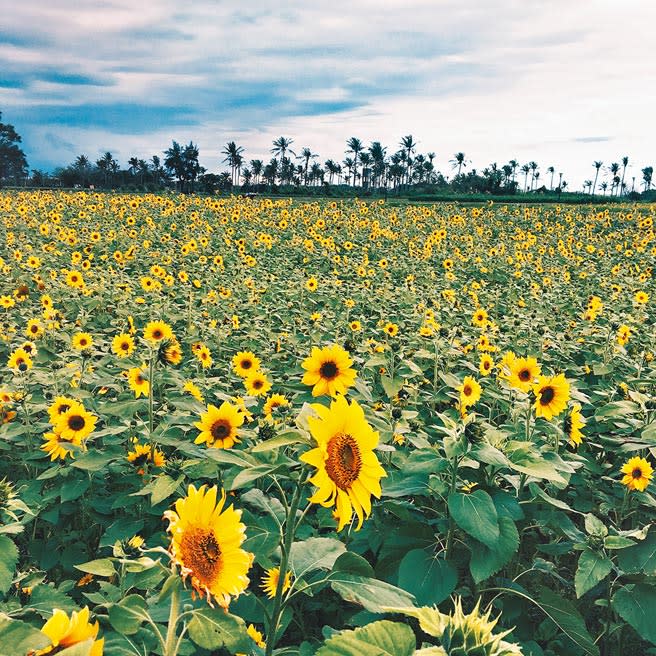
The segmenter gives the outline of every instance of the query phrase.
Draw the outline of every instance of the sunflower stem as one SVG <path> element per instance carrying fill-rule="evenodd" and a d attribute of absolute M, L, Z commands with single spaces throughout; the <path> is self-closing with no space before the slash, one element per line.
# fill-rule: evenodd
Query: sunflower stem
<path fill-rule="evenodd" d="M 164 656 L 176 656 L 178 644 L 176 640 L 176 631 L 179 618 L 179 590 L 178 586 L 173 586 L 170 601 L 170 608 L 164 652 Z"/>
<path fill-rule="evenodd" d="M 279 577 L 277 583 L 273 609 L 268 629 L 268 633 L 265 654 L 265 656 L 271 656 L 277 640 L 277 634 L 280 617 L 282 613 L 282 599 L 284 583 L 287 575 L 290 553 L 297 526 L 295 519 L 301 496 L 301 481 L 299 481 L 294 491 L 287 515 L 285 525 L 284 540 L 279 571 Z"/>
<path fill-rule="evenodd" d="M 149 364 L 149 405 L 148 409 L 149 413 L 149 434 L 151 443 L 153 439 L 154 423 L 154 356 L 151 352 L 151 356 Z"/>

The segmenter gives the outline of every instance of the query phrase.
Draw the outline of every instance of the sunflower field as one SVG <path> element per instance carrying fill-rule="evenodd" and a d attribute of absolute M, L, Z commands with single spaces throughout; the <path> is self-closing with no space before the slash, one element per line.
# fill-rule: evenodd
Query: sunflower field
<path fill-rule="evenodd" d="M 9 656 L 287 655 L 306 656 L 596 656 L 656 654 L 656 416 L 655 205 L 615 203 L 607 207 L 542 205 L 417 205 L 371 201 L 309 202 L 255 198 L 4 191 L 0 197 L 0 652 Z"/>

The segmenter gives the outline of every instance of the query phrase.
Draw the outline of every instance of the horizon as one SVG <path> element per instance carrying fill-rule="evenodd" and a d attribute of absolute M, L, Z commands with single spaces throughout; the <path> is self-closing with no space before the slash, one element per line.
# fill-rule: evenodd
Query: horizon
<path fill-rule="evenodd" d="M 369 0 L 353 6 L 338 2 L 330 12 L 290 0 L 273 11 L 240 8 L 237 2 L 199 2 L 182 11 L 168 0 L 147 3 L 136 13 L 126 0 L 92 1 L 80 8 L 68 0 L 46 7 L 32 0 L 13 8 L 0 32 L 0 110 L 21 136 L 30 168 L 48 171 L 71 164 L 79 154 L 93 161 L 109 150 L 124 167 L 131 156 L 146 159 L 162 154 L 174 141 L 198 144 L 201 164 L 211 173 L 227 170 L 221 151 L 230 140 L 243 147 L 246 161 L 271 158 L 272 141 L 282 135 L 294 140 L 293 149 L 311 148 L 322 164 L 328 159 L 343 162 L 348 138 L 382 142 L 391 155 L 406 134 L 415 137 L 418 153 L 436 152 L 435 169 L 452 178 L 451 158 L 461 151 L 479 172 L 492 163 L 538 161 L 542 184 L 549 186 L 548 166 L 563 174 L 573 192 L 594 176 L 594 160 L 604 161 L 604 168 L 628 155 L 627 188 L 633 176 L 641 190 L 642 168 L 654 164 L 656 139 L 648 130 L 655 74 L 649 63 L 655 8 L 630 0 L 621 9 L 604 0 L 592 0 L 572 6 L 559 0 L 545 9 L 508 0 L 489 6 L 463 6 L 453 2 L 389 1 L 381 14 Z M 564 30 L 560 18 L 569 19 Z"/>

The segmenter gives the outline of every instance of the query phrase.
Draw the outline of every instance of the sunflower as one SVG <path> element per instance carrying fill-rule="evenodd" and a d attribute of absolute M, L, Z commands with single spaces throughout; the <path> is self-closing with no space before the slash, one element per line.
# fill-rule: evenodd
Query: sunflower
<path fill-rule="evenodd" d="M 350 405 L 344 396 L 338 396 L 329 407 L 313 403 L 312 408 L 319 417 L 308 417 L 310 431 L 318 446 L 303 454 L 300 460 L 318 469 L 309 481 L 319 488 L 308 501 L 327 507 L 336 506 L 335 516 L 338 520 L 338 531 L 351 521 L 354 511 L 358 519 L 357 530 L 361 527 L 364 517 L 369 517 L 371 510 L 371 495 L 379 498 L 381 494 L 380 478 L 387 476 L 373 450 L 379 443 L 379 434 L 367 423 L 363 410 L 355 400 Z"/>
<path fill-rule="evenodd" d="M 514 388 L 526 393 L 528 393 L 532 387 L 536 378 L 540 375 L 541 369 L 536 359 L 531 356 L 526 358 L 513 358 L 509 364 L 510 372 L 508 380 L 509 384 Z"/>
<path fill-rule="evenodd" d="M 480 374 L 484 376 L 488 376 L 491 372 L 494 367 L 494 361 L 490 355 L 484 352 L 481 356 L 479 363 L 479 370 Z"/>
<path fill-rule="evenodd" d="M 631 458 L 622 466 L 621 471 L 624 475 L 621 482 L 630 490 L 637 490 L 643 492 L 649 484 L 653 476 L 653 468 L 646 459 L 637 456 Z"/>
<path fill-rule="evenodd" d="M 280 577 L 280 571 L 278 567 L 274 567 L 267 570 L 266 571 L 262 579 L 260 587 L 267 595 L 268 599 L 273 599 L 275 596 Z M 291 586 L 291 582 L 292 574 L 290 570 L 285 574 L 285 579 L 282 588 L 283 593 L 287 591 Z"/>
<path fill-rule="evenodd" d="M 151 464 L 156 467 L 163 467 L 166 461 L 163 453 L 150 445 L 151 444 L 141 444 L 135 441 L 133 451 L 128 452 L 127 459 L 128 461 L 138 468 L 138 473 L 143 474 L 145 465 Z"/>
<path fill-rule="evenodd" d="M 255 643 L 260 649 L 264 649 L 266 646 L 263 635 L 253 624 L 249 624 L 247 628 L 247 633 Z"/>
<path fill-rule="evenodd" d="M 85 642 L 89 640 L 93 640 L 92 646 L 83 652 L 89 656 L 103 656 L 104 638 L 96 639 L 99 629 L 99 625 L 97 621 L 92 625 L 89 621 L 89 610 L 87 606 L 79 611 L 73 611 L 70 618 L 63 610 L 55 609 L 52 616 L 41 629 L 51 642 L 47 648 L 32 653 L 36 656 L 55 653 Z"/>
<path fill-rule="evenodd" d="M 51 424 L 55 425 L 58 421 L 61 415 L 68 411 L 73 406 L 79 402 L 69 397 L 61 396 L 57 396 L 48 408 L 48 412 Z"/>
<path fill-rule="evenodd" d="M 399 328 L 397 324 L 391 322 L 387 322 L 384 327 L 384 332 L 388 335 L 392 337 L 394 337 L 398 334 L 399 330 Z"/>
<path fill-rule="evenodd" d="M 272 384 L 262 372 L 258 371 L 253 371 L 249 376 L 244 379 L 244 384 L 248 394 L 252 396 L 265 396 L 271 388 Z"/>
<path fill-rule="evenodd" d="M 112 343 L 112 350 L 117 357 L 122 358 L 131 355 L 135 348 L 135 344 L 133 339 L 128 333 L 121 333 L 113 338 Z"/>
<path fill-rule="evenodd" d="M 204 400 L 204 398 L 201 391 L 196 384 L 192 381 L 186 381 L 183 386 L 183 391 L 188 393 L 197 400 L 202 403 Z"/>
<path fill-rule="evenodd" d="M 483 329 L 487 326 L 488 322 L 488 314 L 486 310 L 482 308 L 478 308 L 472 317 L 472 324 L 477 327 Z"/>
<path fill-rule="evenodd" d="M 150 384 L 148 379 L 145 375 L 144 367 L 135 367 L 128 370 L 127 375 L 129 387 L 135 392 L 135 398 L 138 398 L 143 395 L 148 398 L 150 391 Z"/>
<path fill-rule="evenodd" d="M 616 336 L 617 343 L 621 346 L 625 346 L 628 342 L 631 334 L 631 328 L 624 324 L 618 328 Z"/>
<path fill-rule="evenodd" d="M 87 438 L 95 428 L 97 417 L 91 413 L 87 411 L 81 403 L 75 401 L 68 410 L 60 414 L 55 425 L 55 432 L 60 434 L 63 439 L 71 441 L 79 439 L 83 440 Z"/>
<path fill-rule="evenodd" d="M 354 320 L 349 323 L 349 326 L 352 332 L 358 332 L 362 330 L 362 325 L 360 321 L 358 320 Z"/>
<path fill-rule="evenodd" d="M 649 296 L 646 292 L 642 291 L 638 291 L 634 296 L 634 302 L 637 304 L 642 305 L 646 304 L 649 300 Z"/>
<path fill-rule="evenodd" d="M 173 332 L 170 325 L 162 321 L 150 321 L 144 329 L 144 339 L 153 345 L 159 344 L 164 340 L 171 340 L 173 337 Z"/>
<path fill-rule="evenodd" d="M 242 549 L 241 545 L 245 538 L 245 525 L 240 521 L 242 512 L 231 507 L 224 509 L 226 494 L 221 489 L 221 495 L 217 502 L 218 491 L 216 485 L 208 489 L 204 485 L 197 489 L 191 484 L 186 497 L 177 501 L 174 510 L 165 511 L 164 516 L 169 522 L 167 530 L 172 535 L 170 548 L 174 561 L 180 566 L 183 579 L 189 577 L 194 590 L 211 605 L 214 599 L 222 608 L 227 609 L 232 597 L 236 597 L 247 589 L 249 582 L 247 575 L 253 561 L 253 555 Z"/>
<path fill-rule="evenodd" d="M 39 319 L 31 319 L 27 321 L 27 326 L 25 332 L 26 336 L 32 339 L 37 338 L 44 334 L 44 329 L 43 325 Z"/>
<path fill-rule="evenodd" d="M 32 360 L 26 351 L 21 348 L 17 348 L 11 353 L 7 364 L 8 368 L 15 371 L 24 372 L 32 368 L 33 365 Z"/>
<path fill-rule="evenodd" d="M 161 343 L 158 355 L 160 361 L 165 364 L 178 365 L 182 360 L 182 351 L 179 342 L 173 337 L 171 339 Z"/>
<path fill-rule="evenodd" d="M 534 405 L 536 417 L 542 417 L 549 420 L 558 415 L 565 409 L 570 396 L 570 386 L 562 373 L 556 376 L 550 377 L 540 376 L 537 383 L 532 387 L 536 397 Z"/>
<path fill-rule="evenodd" d="M 81 332 L 76 334 L 72 337 L 71 344 L 73 348 L 77 350 L 82 351 L 89 349 L 93 344 L 93 338 L 89 333 L 85 332 Z"/>
<path fill-rule="evenodd" d="M 323 348 L 313 347 L 311 354 L 301 365 L 306 371 L 302 380 L 303 384 L 313 386 L 312 395 L 316 397 L 326 394 L 334 397 L 338 394 L 344 394 L 348 388 L 353 385 L 357 374 L 351 367 L 353 363 L 347 351 L 337 344 Z"/>
<path fill-rule="evenodd" d="M 313 276 L 306 281 L 305 286 L 306 289 L 311 292 L 315 292 L 317 290 L 318 286 L 318 282 Z"/>
<path fill-rule="evenodd" d="M 213 361 L 209 347 L 202 345 L 194 354 L 197 359 L 202 365 L 203 369 L 207 369 L 212 365 Z"/>
<path fill-rule="evenodd" d="M 278 408 L 282 408 L 289 407 L 290 403 L 283 395 L 279 394 L 272 394 L 266 401 L 263 408 L 264 415 L 269 418 L 271 418 L 273 414 Z"/>
<path fill-rule="evenodd" d="M 246 351 L 241 351 L 234 355 L 232 359 L 233 370 L 234 370 L 236 374 L 243 378 L 247 377 L 251 372 L 259 370 L 260 365 L 260 361 L 252 352 Z"/>
<path fill-rule="evenodd" d="M 230 449 L 235 443 L 239 443 L 239 427 L 244 423 L 244 416 L 237 407 L 225 400 L 219 408 L 211 404 L 207 408 L 207 412 L 202 414 L 199 422 L 195 422 L 194 426 L 201 431 L 195 440 L 195 445 L 204 443 L 209 447 Z"/>
<path fill-rule="evenodd" d="M 82 438 L 76 437 L 70 439 L 66 439 L 55 429 L 55 431 L 43 433 L 44 443 L 40 448 L 50 456 L 51 462 L 57 459 L 64 460 L 68 456 L 75 458 L 72 451 L 63 445 L 72 445 L 84 448 L 82 444 Z"/>
<path fill-rule="evenodd" d="M 580 429 L 583 427 L 586 423 L 581 414 L 581 404 L 575 404 L 572 409 L 571 412 L 565 421 L 565 431 L 569 437 L 570 443 L 575 446 L 579 446 L 582 442 L 583 435 Z"/>
<path fill-rule="evenodd" d="M 464 415 L 468 407 L 473 405 L 481 398 L 482 389 L 479 383 L 472 376 L 466 376 L 463 381 L 462 385 L 457 389 L 460 393 L 460 405 L 461 411 Z"/>

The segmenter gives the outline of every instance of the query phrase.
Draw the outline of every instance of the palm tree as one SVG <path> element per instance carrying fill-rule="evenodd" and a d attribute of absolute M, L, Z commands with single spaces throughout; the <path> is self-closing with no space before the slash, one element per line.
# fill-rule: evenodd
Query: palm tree
<path fill-rule="evenodd" d="M 624 156 L 622 159 L 622 164 L 623 168 L 621 180 L 621 184 L 622 192 L 624 192 L 624 179 L 627 166 L 628 166 L 629 158 L 628 156 Z"/>
<path fill-rule="evenodd" d="M 605 181 L 603 181 L 600 186 L 601 190 L 602 189 L 604 197 L 605 197 L 607 189 L 608 189 L 608 183 Z"/>
<path fill-rule="evenodd" d="M 458 170 L 456 175 L 459 176 L 461 175 L 461 171 L 463 167 L 466 167 L 466 155 L 462 152 L 457 152 L 454 156 L 450 163 L 453 169 L 457 168 Z"/>
<path fill-rule="evenodd" d="M 555 169 L 554 166 L 550 166 L 547 168 L 547 172 L 551 174 L 550 185 L 550 190 L 553 190 L 553 178 L 555 173 Z"/>
<path fill-rule="evenodd" d="M 528 186 L 528 175 L 531 169 L 529 164 L 523 164 L 521 168 L 521 172 L 524 173 L 525 177 L 525 181 L 524 192 L 526 193 Z"/>
<path fill-rule="evenodd" d="M 270 151 L 276 156 L 280 155 L 281 163 L 283 166 L 281 166 L 281 182 L 282 184 L 282 179 L 284 163 L 286 153 L 288 152 L 294 155 L 297 155 L 289 148 L 294 141 L 283 136 L 282 136 L 277 139 L 273 141 L 273 147 Z"/>
<path fill-rule="evenodd" d="M 531 182 L 531 190 L 533 190 L 533 184 L 536 179 L 536 172 L 538 168 L 538 166 L 537 162 L 533 161 L 529 162 L 529 167 L 532 173 Z"/>
<path fill-rule="evenodd" d="M 164 152 L 165 157 L 164 162 L 164 167 L 176 177 L 182 191 L 182 186 L 184 178 L 184 165 L 182 148 L 178 142 L 173 141 L 171 147 Z"/>
<path fill-rule="evenodd" d="M 264 166 L 262 160 L 255 159 L 250 161 L 251 172 L 255 178 L 255 184 L 259 184 L 260 180 L 260 176 L 262 175 L 263 167 Z"/>
<path fill-rule="evenodd" d="M 319 155 L 312 153 L 311 149 L 307 147 L 303 147 L 298 157 L 299 160 L 304 160 L 303 174 L 304 178 L 304 185 L 307 186 L 308 184 L 308 171 L 310 159 L 315 159 Z"/>
<path fill-rule="evenodd" d="M 222 152 L 226 156 L 222 162 L 227 163 L 231 166 L 231 177 L 232 185 L 234 186 L 238 184 L 238 171 L 243 163 L 243 159 L 241 154 L 244 150 L 242 146 L 237 146 L 235 142 L 233 141 L 227 143 Z"/>
<path fill-rule="evenodd" d="M 87 179 L 89 170 L 90 162 L 86 155 L 79 155 L 76 159 L 72 167 L 79 172 L 82 186 L 85 187 L 87 186 Z"/>
<path fill-rule="evenodd" d="M 407 135 L 401 139 L 399 144 L 402 150 L 405 154 L 406 162 L 406 185 L 409 181 L 409 173 L 412 162 L 411 157 L 415 150 L 417 145 L 414 141 L 412 135 Z"/>
<path fill-rule="evenodd" d="M 326 170 L 328 171 L 329 177 L 328 183 L 331 184 L 333 183 L 333 177 L 339 174 L 342 168 L 331 159 L 327 159 L 325 163 Z"/>
<path fill-rule="evenodd" d="M 616 185 L 615 180 L 616 176 L 619 180 L 618 174 L 619 170 L 619 163 L 613 162 L 608 169 L 612 175 L 611 196 L 613 195 Z"/>
<path fill-rule="evenodd" d="M 362 165 L 362 187 L 368 187 L 370 182 L 370 178 L 371 166 L 373 159 L 370 153 L 365 151 L 360 154 L 360 161 Z"/>
<path fill-rule="evenodd" d="M 138 158 L 133 156 L 128 161 L 130 174 L 133 176 L 135 175 L 139 165 L 139 161 Z"/>
<path fill-rule="evenodd" d="M 140 185 L 143 185 L 145 177 L 148 173 L 149 169 L 147 162 L 143 159 L 139 159 L 137 168 L 138 168 L 140 179 Z"/>
<path fill-rule="evenodd" d="M 278 159 L 274 158 L 263 168 L 262 175 L 266 182 L 271 186 L 273 186 L 278 175 Z"/>
<path fill-rule="evenodd" d="M 324 170 L 318 162 L 314 162 L 312 165 L 309 176 L 311 180 L 323 185 L 325 172 Z"/>
<path fill-rule="evenodd" d="M 357 169 L 359 153 L 364 149 L 363 145 L 360 139 L 355 137 L 351 137 L 347 142 L 347 148 L 346 153 L 352 153 L 353 155 L 352 165 L 353 173 L 353 186 L 355 186 L 357 177 Z"/>
<path fill-rule="evenodd" d="M 653 173 L 653 167 L 649 166 L 642 169 L 643 178 L 645 189 L 645 191 L 649 191 L 651 186 Z"/>
<path fill-rule="evenodd" d="M 106 186 L 108 185 L 111 179 L 111 175 L 118 170 L 118 163 L 113 157 L 113 155 L 108 150 L 100 159 L 96 161 L 96 166 L 103 172 L 105 185 Z"/>
<path fill-rule="evenodd" d="M 151 159 L 152 166 L 151 167 L 153 173 L 155 177 L 155 185 L 159 186 L 161 176 L 164 171 L 163 167 L 161 165 L 161 161 L 158 155 L 154 155 Z"/>
<path fill-rule="evenodd" d="M 380 182 L 384 176 L 386 164 L 385 165 L 386 148 L 382 146 L 380 142 L 376 141 L 371 144 L 369 148 L 369 154 L 371 155 L 373 162 L 373 168 L 374 178 L 372 182 L 372 186 L 380 186 Z"/>
<path fill-rule="evenodd" d="M 355 166 L 356 166 L 353 159 L 349 157 L 346 157 L 343 163 L 344 165 L 348 170 L 349 172 L 346 181 L 346 185 L 350 184 L 351 176 L 352 173 Z"/>
<path fill-rule="evenodd" d="M 593 164 L 596 170 L 594 181 L 591 193 L 593 196 L 596 190 L 597 181 L 600 169 L 602 167 L 603 163 L 602 161 L 595 161 Z"/>
<path fill-rule="evenodd" d="M 516 171 L 519 165 L 519 163 L 515 160 L 513 159 L 509 161 L 509 165 L 511 166 L 512 170 L 512 181 L 515 182 L 516 175 Z"/>
<path fill-rule="evenodd" d="M 592 184 L 593 184 L 592 180 L 586 180 L 583 184 L 583 189 L 584 193 L 588 190 L 592 188 Z"/>

